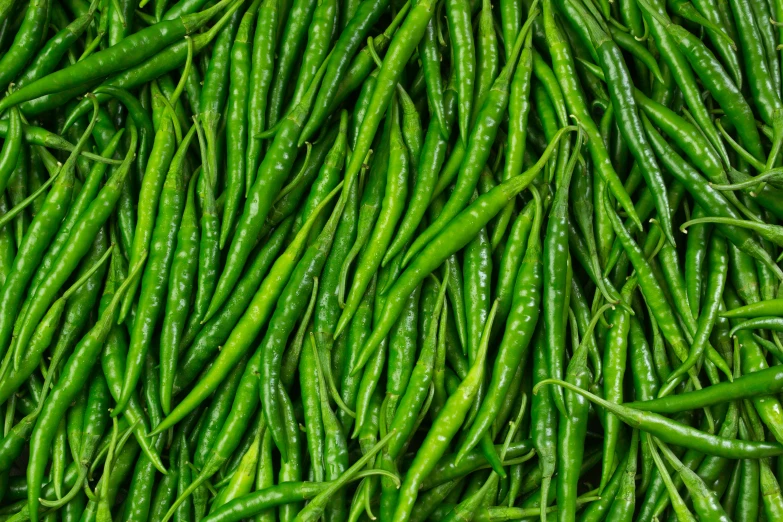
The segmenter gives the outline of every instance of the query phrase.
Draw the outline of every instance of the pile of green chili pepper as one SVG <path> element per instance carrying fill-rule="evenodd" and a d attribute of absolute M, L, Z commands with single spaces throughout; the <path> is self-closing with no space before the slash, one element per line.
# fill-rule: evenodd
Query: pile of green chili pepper
<path fill-rule="evenodd" d="M 0 522 L 335 522 L 662 521 L 783 521 L 783 96 L 783 0 L 0 0 Z"/>

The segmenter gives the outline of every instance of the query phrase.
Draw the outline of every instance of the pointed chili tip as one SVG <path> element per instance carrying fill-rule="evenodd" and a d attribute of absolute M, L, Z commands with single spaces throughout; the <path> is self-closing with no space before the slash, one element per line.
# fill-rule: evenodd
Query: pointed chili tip
<path fill-rule="evenodd" d="M 403 258 L 401 266 L 404 268 L 408 265 L 411 260 L 411 259 L 415 254 L 410 250 L 408 250 Z"/>
<path fill-rule="evenodd" d="M 345 328 L 347 321 L 341 316 L 335 329 L 334 338 L 337 339 L 343 331 Z"/>
<path fill-rule="evenodd" d="M 297 147 L 302 147 L 307 140 L 311 136 L 312 132 L 310 128 L 309 122 L 306 123 L 302 131 L 299 139 L 297 143 Z"/>
<path fill-rule="evenodd" d="M 465 445 L 463 445 L 459 450 L 456 457 L 455 462 L 456 465 L 458 465 L 467 452 L 469 450 L 467 450 Z"/>
<path fill-rule="evenodd" d="M 215 314 L 216 310 L 217 307 L 213 306 L 214 304 L 215 303 L 211 302 L 209 307 L 202 320 L 201 324 L 203 324 L 210 320 L 213 315 Z"/>
<path fill-rule="evenodd" d="M 124 411 L 126 407 L 130 397 L 130 392 L 127 397 L 125 393 L 121 392 L 120 397 L 117 403 L 110 413 L 110 418 L 115 418 Z M 123 392 L 126 391 L 123 386 Z"/>

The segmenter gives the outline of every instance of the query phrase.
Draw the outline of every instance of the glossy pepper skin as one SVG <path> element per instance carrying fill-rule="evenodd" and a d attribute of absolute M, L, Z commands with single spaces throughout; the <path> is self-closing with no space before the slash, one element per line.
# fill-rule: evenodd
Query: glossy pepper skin
<path fill-rule="evenodd" d="M 183 139 L 169 169 L 162 189 L 158 216 L 151 240 L 151 255 L 142 277 L 139 305 L 131 336 L 122 394 L 114 413 L 115 417 L 124 408 L 141 374 L 142 365 L 148 349 L 155 327 L 163 310 L 163 297 L 168 286 L 168 277 L 175 251 L 177 233 L 180 227 L 186 200 L 187 189 L 191 174 L 185 164 L 184 154 L 197 129 L 195 124 Z"/>
<path fill-rule="evenodd" d="M 783 243 L 783 96 L 779 44 L 783 7 L 758 0 L 417 0 L 140 0 L 0 0 L 0 303 L 0 518 L 17 521 L 261 522 L 458 521 L 749 520 L 783 518 L 783 341 L 783 296 L 778 296 Z"/>
<path fill-rule="evenodd" d="M 232 0 L 225 0 L 205 11 L 168 22 L 164 22 L 145 29 L 123 40 L 116 45 L 94 54 L 83 61 L 62 70 L 51 73 L 14 92 L 13 96 L 6 97 L 0 104 L 4 110 L 18 103 L 49 94 L 70 90 L 75 87 L 84 92 L 84 87 L 92 80 L 107 76 L 112 73 L 137 64 L 158 53 L 169 44 L 195 31 L 209 21 L 212 16 L 230 4 Z M 31 12 L 43 11 L 45 19 L 46 3 L 38 4 L 42 8 L 31 10 Z M 11 55 L 6 55 L 5 59 L 12 59 Z M 14 71 L 4 68 L 8 72 Z"/>

